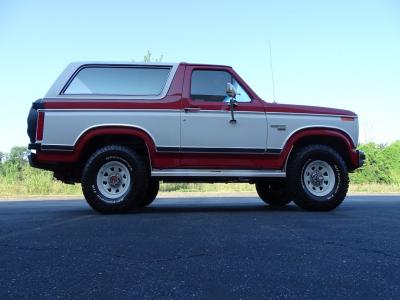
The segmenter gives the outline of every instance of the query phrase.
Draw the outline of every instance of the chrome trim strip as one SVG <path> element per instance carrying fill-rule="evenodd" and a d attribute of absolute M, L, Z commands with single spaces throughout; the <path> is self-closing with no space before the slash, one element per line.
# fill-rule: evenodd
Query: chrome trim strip
<path fill-rule="evenodd" d="M 243 177 L 247 178 L 260 177 L 286 177 L 286 172 L 279 170 L 236 170 L 214 169 L 153 169 L 151 172 L 151 176 L 156 177 Z"/>
<path fill-rule="evenodd" d="M 172 153 L 170 152 L 191 153 L 195 153 L 200 154 L 204 153 L 225 154 L 273 154 L 280 153 L 281 149 L 270 149 L 266 150 L 263 148 L 257 149 L 259 148 L 240 148 L 236 147 L 226 148 L 219 148 L 197 147 L 167 147 L 157 146 L 156 148 L 157 152 L 165 152 Z"/>

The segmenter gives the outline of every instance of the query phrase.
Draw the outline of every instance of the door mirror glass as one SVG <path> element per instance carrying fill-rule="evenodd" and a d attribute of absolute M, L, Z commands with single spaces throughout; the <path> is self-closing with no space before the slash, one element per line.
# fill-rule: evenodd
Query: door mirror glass
<path fill-rule="evenodd" d="M 233 83 L 228 82 L 227 85 L 226 92 L 229 97 L 234 98 L 236 97 L 236 88 L 231 84 Z"/>

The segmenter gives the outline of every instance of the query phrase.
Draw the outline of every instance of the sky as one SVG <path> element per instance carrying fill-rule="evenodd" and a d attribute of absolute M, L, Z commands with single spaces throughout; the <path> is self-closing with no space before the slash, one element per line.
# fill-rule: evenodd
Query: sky
<path fill-rule="evenodd" d="M 12 146 L 29 144 L 26 132 L 26 118 L 32 101 L 43 96 L 60 73 L 70 61 L 93 60 L 120 61 L 141 61 L 148 49 L 156 57 L 163 55 L 164 62 L 178 62 L 209 63 L 231 65 L 265 101 L 273 101 L 269 43 L 271 42 L 276 102 L 334 107 L 352 110 L 360 116 L 360 141 L 386 143 L 400 139 L 400 1 L 340 1 L 251 1 L 222 1 L 213 0 L 191 1 L 100 1 L 0 0 L 0 151 L 8 151 Z"/>

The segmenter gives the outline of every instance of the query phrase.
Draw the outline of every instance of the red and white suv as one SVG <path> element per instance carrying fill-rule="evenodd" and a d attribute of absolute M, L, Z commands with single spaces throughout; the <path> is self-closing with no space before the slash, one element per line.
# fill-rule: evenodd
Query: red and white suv
<path fill-rule="evenodd" d="M 67 183 L 81 182 L 84 195 L 90 205 L 96 210 L 108 213 L 140 208 L 150 204 L 156 197 L 160 182 L 244 182 L 255 183 L 257 191 L 262 200 L 271 205 L 286 205 L 292 200 L 302 208 L 310 210 L 330 210 L 338 206 L 345 198 L 349 181 L 348 172 L 360 167 L 364 160 L 364 153 L 355 149 L 358 142 L 358 120 L 356 114 L 346 110 L 307 106 L 277 104 L 263 101 L 230 66 L 179 63 L 175 64 L 153 63 L 107 63 L 77 62 L 71 64 L 61 73 L 44 98 L 33 103 L 28 119 L 28 134 L 30 138 L 30 164 L 35 167 L 54 171 L 55 177 Z"/>

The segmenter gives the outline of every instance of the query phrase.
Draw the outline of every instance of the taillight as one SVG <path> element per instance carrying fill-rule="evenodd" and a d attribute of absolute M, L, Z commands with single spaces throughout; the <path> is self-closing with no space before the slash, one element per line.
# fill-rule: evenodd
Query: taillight
<path fill-rule="evenodd" d="M 44 119 L 44 112 L 40 111 L 38 114 L 37 128 L 36 131 L 36 142 L 41 141 L 43 138 Z"/>

